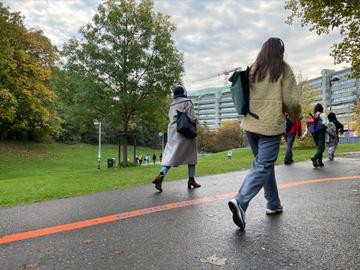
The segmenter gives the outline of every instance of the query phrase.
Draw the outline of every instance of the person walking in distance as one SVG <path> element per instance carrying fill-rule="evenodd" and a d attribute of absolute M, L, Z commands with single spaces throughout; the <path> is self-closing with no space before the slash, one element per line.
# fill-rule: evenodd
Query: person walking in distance
<path fill-rule="evenodd" d="M 284 133 L 285 127 L 285 121 L 284 112 L 288 113 L 291 120 L 299 119 L 301 111 L 300 96 L 292 69 L 284 60 L 284 44 L 280 38 L 270 38 L 263 45 L 257 57 L 255 62 L 250 68 L 250 111 L 260 117 L 257 119 L 248 114 L 243 119 L 241 125 L 245 132 L 252 151 L 255 158 L 253 162 L 252 167 L 246 176 L 236 196 L 227 203 L 232 214 L 232 218 L 234 222 L 240 229 L 244 230 L 246 225 L 245 218 L 245 214 L 252 198 L 263 188 L 265 197 L 267 201 L 266 214 L 272 215 L 281 213 L 283 209 L 279 196 L 275 176 L 274 166 L 278 156 L 281 138 Z"/>
<path fill-rule="evenodd" d="M 301 124 L 301 120 L 297 119 L 293 121 L 290 120 L 288 115 L 287 113 L 285 114 L 286 118 L 286 134 L 285 138 L 286 142 L 286 151 L 285 155 L 284 162 L 285 165 L 289 165 L 293 163 L 294 162 L 293 157 L 292 149 L 295 139 L 296 135 L 301 138 L 302 133 Z"/>
<path fill-rule="evenodd" d="M 161 192 L 163 191 L 162 184 L 164 178 L 171 167 L 176 167 L 183 164 L 188 164 L 188 188 L 197 188 L 202 186 L 195 181 L 195 166 L 197 163 L 196 142 L 196 138 L 190 139 L 177 132 L 177 111 L 186 113 L 192 123 L 196 123 L 197 119 L 193 105 L 190 99 L 187 97 L 185 87 L 179 86 L 173 90 L 173 100 L 169 109 L 169 122 L 167 134 L 168 134 L 168 141 L 167 141 L 161 163 L 162 167 L 158 176 L 151 182 L 155 184 L 155 188 Z"/>
<path fill-rule="evenodd" d="M 156 154 L 154 153 L 152 157 L 153 161 L 154 166 L 156 162 Z"/>
<path fill-rule="evenodd" d="M 342 134 L 344 132 L 344 128 L 342 124 L 337 120 L 336 115 L 334 112 L 330 112 L 328 116 L 328 120 L 329 122 L 326 130 L 325 139 L 326 144 L 328 148 L 328 154 L 329 160 L 333 160 L 334 159 L 334 155 L 337 145 L 339 141 L 339 132 Z"/>
<path fill-rule="evenodd" d="M 312 163 L 315 168 L 324 166 L 323 159 L 323 153 L 325 149 L 325 136 L 326 128 L 328 124 L 328 120 L 323 107 L 319 102 L 315 106 L 313 112 L 315 113 L 309 115 L 308 119 L 306 121 L 307 127 L 304 133 L 301 138 L 304 138 L 310 133 L 312 136 L 316 145 L 316 151 L 315 155 L 311 159 Z"/>

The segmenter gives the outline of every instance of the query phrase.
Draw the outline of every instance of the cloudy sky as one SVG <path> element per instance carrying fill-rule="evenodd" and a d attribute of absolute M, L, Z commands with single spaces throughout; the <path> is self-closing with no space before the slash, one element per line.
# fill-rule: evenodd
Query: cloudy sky
<path fill-rule="evenodd" d="M 334 66 L 333 60 L 329 55 L 331 45 L 341 39 L 337 32 L 324 36 L 319 36 L 300 26 L 299 19 L 291 26 L 284 24 L 289 12 L 284 10 L 284 1 L 280 0 L 235 0 L 155 0 L 155 9 L 171 16 L 171 21 L 177 25 L 177 30 L 174 36 L 178 48 L 184 55 L 185 72 L 184 77 L 184 84 L 189 89 L 196 89 L 206 86 L 217 86 L 225 84 L 224 76 L 220 77 L 216 76 L 211 79 L 199 80 L 239 66 L 245 67 L 253 62 L 263 42 L 270 37 L 279 37 L 285 42 L 286 60 L 293 68 L 296 74 L 301 73 L 304 78 L 308 79 L 319 76 L 322 68 L 341 69 L 344 65 Z M 79 28 L 91 20 L 101 0 L 1 0 L 13 11 L 19 11 L 26 17 L 25 22 L 27 26 L 43 30 L 46 36 L 59 48 L 70 38 L 78 35 Z"/>

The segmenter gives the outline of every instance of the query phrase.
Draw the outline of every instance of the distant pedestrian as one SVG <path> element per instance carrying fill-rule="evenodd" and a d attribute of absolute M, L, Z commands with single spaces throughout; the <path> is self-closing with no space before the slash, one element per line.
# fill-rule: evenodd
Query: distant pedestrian
<path fill-rule="evenodd" d="M 296 135 L 301 138 L 302 132 L 301 125 L 301 121 L 298 119 L 291 121 L 287 113 L 286 116 L 286 133 L 285 137 L 286 143 L 286 151 L 285 155 L 284 162 L 285 165 L 289 165 L 293 163 L 294 162 L 293 157 L 292 149 L 295 139 Z"/>
<path fill-rule="evenodd" d="M 332 112 L 328 114 L 328 118 L 329 122 L 326 130 L 325 139 L 326 144 L 328 148 L 328 154 L 329 160 L 333 160 L 334 158 L 334 154 L 339 141 L 339 132 L 342 134 L 344 132 L 344 128 L 342 124 L 337 120 L 336 115 L 336 114 Z"/>
<path fill-rule="evenodd" d="M 229 160 L 232 159 L 232 155 L 233 153 L 231 148 L 230 150 L 229 150 L 227 155 Z"/>
<path fill-rule="evenodd" d="M 162 158 L 163 156 L 161 152 L 159 157 L 160 161 L 161 162 L 162 162 Z"/>
<path fill-rule="evenodd" d="M 311 159 L 312 163 L 315 168 L 324 166 L 323 159 L 323 153 L 325 149 L 325 136 L 326 128 L 328 124 L 328 120 L 326 115 L 324 112 L 323 106 L 319 103 L 317 103 L 314 108 L 313 114 L 310 114 L 306 122 L 307 127 L 304 133 L 301 138 L 305 138 L 306 135 L 311 134 L 315 142 L 316 146 L 316 151 L 315 155 Z"/>
<path fill-rule="evenodd" d="M 145 159 L 147 165 L 151 164 L 150 163 L 150 155 L 148 154 L 146 154 Z"/>
<path fill-rule="evenodd" d="M 292 69 L 284 60 L 284 45 L 281 39 L 277 38 L 270 38 L 263 45 L 254 64 L 250 68 L 250 111 L 260 117 L 258 119 L 248 114 L 243 117 L 241 125 L 245 131 L 252 151 L 255 158 L 251 169 L 246 176 L 235 198 L 227 203 L 232 213 L 234 223 L 242 229 L 245 229 L 245 213 L 251 200 L 263 187 L 265 197 L 267 201 L 266 214 L 273 215 L 281 213 L 283 210 L 279 197 L 275 176 L 274 166 L 278 156 L 281 138 L 284 133 L 285 127 L 284 111 L 288 113 L 291 120 L 298 119 L 301 113 L 300 96 Z"/>
<path fill-rule="evenodd" d="M 177 118 L 178 112 L 186 112 L 187 115 L 192 123 L 196 123 L 197 119 L 193 104 L 186 94 L 184 87 L 178 86 L 173 91 L 173 100 L 170 106 L 168 115 L 169 119 L 168 130 L 168 139 L 161 162 L 162 167 L 159 174 L 152 182 L 155 186 L 155 188 L 161 192 L 163 191 L 162 184 L 164 178 L 171 167 L 176 167 L 183 164 L 188 164 L 188 188 L 197 188 L 202 186 L 195 181 L 195 166 L 197 162 L 196 143 L 196 138 L 190 139 L 177 132 L 177 122 L 175 121 Z"/>
<path fill-rule="evenodd" d="M 139 164 L 142 165 L 143 159 L 144 159 L 142 154 L 141 156 L 140 154 L 139 160 Z"/>
<path fill-rule="evenodd" d="M 156 162 L 156 154 L 153 154 L 153 157 L 152 157 L 154 165 Z"/>

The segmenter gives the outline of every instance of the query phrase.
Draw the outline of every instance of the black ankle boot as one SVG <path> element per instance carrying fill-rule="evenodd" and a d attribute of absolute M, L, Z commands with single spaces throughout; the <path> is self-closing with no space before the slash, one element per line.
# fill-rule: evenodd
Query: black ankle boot
<path fill-rule="evenodd" d="M 155 188 L 161 192 L 163 191 L 162 188 L 162 184 L 164 177 L 164 175 L 163 174 L 159 174 L 152 182 L 154 185 L 155 183 Z"/>
<path fill-rule="evenodd" d="M 313 165 L 316 169 L 319 165 L 316 158 L 317 157 L 312 157 L 311 159 L 313 163 Z"/>
<path fill-rule="evenodd" d="M 322 159 L 318 159 L 318 161 L 317 162 L 319 167 L 324 167 L 324 162 L 323 164 Z"/>
<path fill-rule="evenodd" d="M 188 184 L 188 188 L 191 189 L 192 187 L 195 188 L 201 187 L 201 185 L 196 182 L 194 178 L 195 177 L 189 177 Z"/>

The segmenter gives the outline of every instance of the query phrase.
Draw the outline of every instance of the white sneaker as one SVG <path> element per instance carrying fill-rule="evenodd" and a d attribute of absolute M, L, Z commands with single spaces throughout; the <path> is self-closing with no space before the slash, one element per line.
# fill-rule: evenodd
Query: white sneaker
<path fill-rule="evenodd" d="M 266 214 L 269 215 L 275 215 L 280 214 L 284 211 L 283 210 L 282 206 L 279 207 L 275 209 L 271 209 L 267 208 L 266 210 Z"/>
<path fill-rule="evenodd" d="M 228 205 L 233 215 L 233 220 L 236 225 L 243 230 L 245 229 L 245 213 L 240 206 L 238 206 L 237 200 L 233 199 L 228 202 Z"/>

